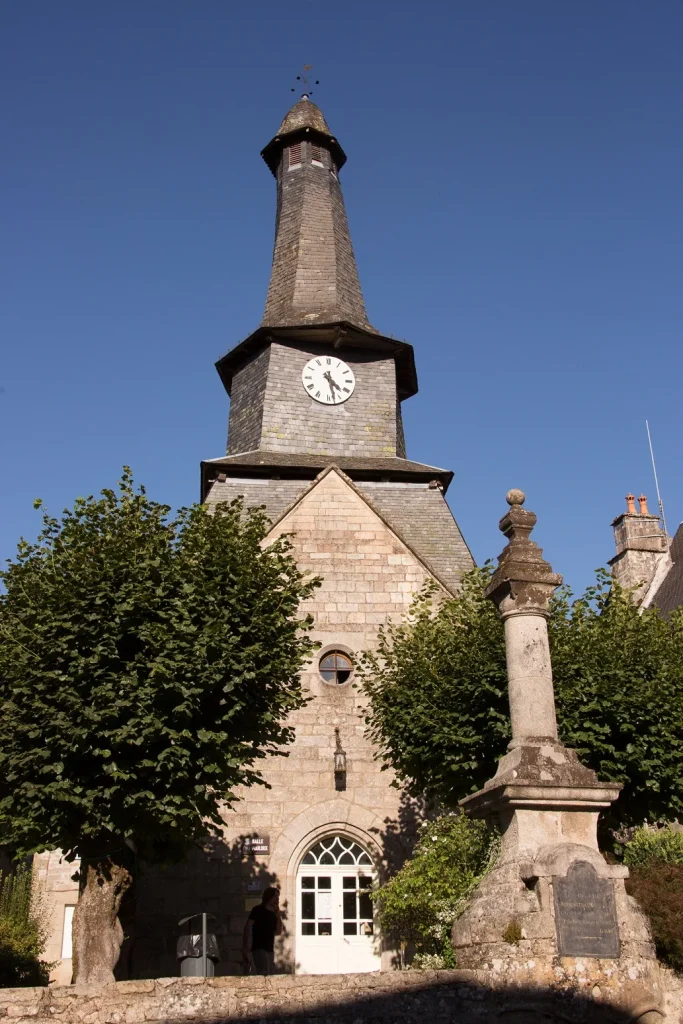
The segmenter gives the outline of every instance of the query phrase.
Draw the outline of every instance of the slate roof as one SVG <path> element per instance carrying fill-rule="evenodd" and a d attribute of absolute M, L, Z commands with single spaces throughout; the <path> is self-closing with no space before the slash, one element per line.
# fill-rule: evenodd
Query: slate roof
<path fill-rule="evenodd" d="M 452 591 L 457 591 L 462 574 L 473 567 L 474 560 L 449 506 L 439 489 L 417 484 L 410 486 L 404 484 L 390 485 L 359 481 L 355 485 L 367 497 L 389 525 L 421 559 L 440 581 Z"/>
<path fill-rule="evenodd" d="M 277 181 L 277 204 L 276 229 L 271 276 L 262 324 L 270 326 L 292 326 L 347 321 L 364 329 L 370 329 L 358 274 L 338 173 L 345 157 L 318 107 L 306 98 L 302 98 L 288 113 L 282 123 L 279 134 L 261 152 Z M 284 155 L 285 169 L 277 172 Z M 295 163 L 290 165 L 291 154 L 295 152 Z M 317 146 L 315 159 L 311 148 Z"/>
<path fill-rule="evenodd" d="M 331 133 L 321 109 L 307 97 L 303 96 L 288 112 L 281 123 L 278 134 L 280 136 L 306 128 L 311 128 L 331 137 Z"/>
<path fill-rule="evenodd" d="M 333 155 L 337 170 L 341 169 L 346 161 L 346 155 L 338 141 L 332 134 L 320 108 L 304 95 L 285 115 L 278 132 L 262 150 L 261 155 L 275 177 L 277 177 L 277 169 L 283 145 L 306 139 L 324 145 Z"/>
<path fill-rule="evenodd" d="M 275 480 L 265 477 L 249 479 L 227 477 L 225 481 L 217 481 L 211 486 L 206 498 L 206 504 L 210 506 L 222 502 L 231 502 L 239 498 L 243 499 L 245 508 L 264 507 L 268 517 L 274 524 L 292 506 L 308 484 L 299 478 Z"/>
<path fill-rule="evenodd" d="M 313 455 L 279 453 L 256 450 L 250 452 L 208 460 L 202 462 L 202 501 L 207 492 L 210 481 L 223 472 L 230 475 L 270 476 L 279 469 L 282 477 L 312 479 L 329 465 L 335 464 L 354 481 L 366 480 L 404 482 L 428 482 L 435 480 L 441 482 L 444 494 L 453 478 L 451 471 L 406 459 L 395 457 L 384 458 L 317 454 Z"/>
<path fill-rule="evenodd" d="M 442 492 L 421 482 L 387 484 L 379 481 L 359 481 L 346 474 L 354 487 L 400 539 L 413 551 L 440 582 L 451 592 L 457 591 L 462 574 L 474 566 L 474 561 Z M 214 482 L 206 499 L 209 505 L 242 497 L 246 507 L 263 506 L 271 522 L 275 523 L 313 486 L 321 474 L 317 473 L 311 480 L 259 478 L 230 477 Z M 338 466 L 341 460 L 337 458 L 326 469 Z M 212 460 L 213 466 L 226 460 Z"/>
<path fill-rule="evenodd" d="M 672 564 L 666 576 L 657 591 L 651 603 L 655 607 L 665 616 L 683 604 L 683 522 L 678 528 L 670 546 L 670 556 L 672 560 Z"/>

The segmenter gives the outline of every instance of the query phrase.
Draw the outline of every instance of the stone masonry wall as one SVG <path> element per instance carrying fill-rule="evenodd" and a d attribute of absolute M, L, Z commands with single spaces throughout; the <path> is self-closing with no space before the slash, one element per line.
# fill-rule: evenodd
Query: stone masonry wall
<path fill-rule="evenodd" d="M 60 849 L 35 855 L 33 862 L 36 881 L 48 894 L 46 904 L 49 921 L 47 946 L 44 952 L 44 959 L 56 965 L 51 973 L 51 979 L 59 984 L 69 984 L 72 976 L 72 963 L 70 958 L 62 960 L 65 907 L 76 905 L 78 898 L 78 883 L 72 879 L 78 867 L 78 862 L 69 863 L 64 859 Z"/>
<path fill-rule="evenodd" d="M 392 773 L 381 771 L 363 724 L 364 700 L 351 681 L 341 686 L 324 684 L 317 670 L 318 657 L 330 647 L 347 651 L 352 657 L 374 644 L 378 627 L 392 618 L 402 618 L 419 588 L 431 574 L 335 469 L 308 488 L 299 502 L 275 527 L 268 539 L 287 533 L 293 535 L 294 554 L 300 569 L 323 576 L 322 586 L 302 609 L 314 615 L 313 636 L 323 647 L 302 674 L 302 684 L 313 700 L 291 718 L 297 736 L 286 757 L 270 758 L 260 766 L 271 788 L 253 787 L 240 792 L 234 811 L 225 811 L 225 841 L 208 845 L 185 864 L 145 871 L 136 884 L 135 928 L 124 946 L 120 969 L 124 976 L 153 978 L 174 973 L 178 919 L 202 909 L 213 914 L 222 957 L 218 970 L 223 974 L 239 974 L 241 934 L 248 911 L 267 884 L 280 884 L 286 915 L 286 932 L 277 949 L 280 966 L 290 971 L 296 964 L 295 871 L 307 848 L 321 836 L 341 832 L 361 842 L 370 851 L 380 869 L 400 864 L 406 855 L 419 812 L 391 783 Z M 270 840 L 270 855 L 251 858 L 241 856 L 242 837 L 266 832 Z M 345 791 L 337 791 L 333 766 L 336 726 L 348 760 Z M 383 950 L 384 967 L 391 966 L 392 950 Z"/>
<path fill-rule="evenodd" d="M 400 413 L 397 408 L 395 360 L 352 349 L 328 349 L 321 346 L 313 348 L 300 344 L 283 345 L 272 343 L 260 447 L 265 450 L 293 454 L 298 453 L 395 457 L 397 453 L 397 423 Z M 302 386 L 301 373 L 310 357 L 330 355 L 349 363 L 356 377 L 356 388 L 348 402 L 335 406 L 324 406 L 312 399 Z"/>
<path fill-rule="evenodd" d="M 218 1023 L 224 1021 L 333 1021 L 345 1024 L 485 1024 L 496 1021 L 517 1024 L 679 1024 L 683 1019 L 683 982 L 666 971 L 664 999 L 656 1010 L 633 994 L 628 976 L 615 977 L 610 993 L 601 991 L 588 970 L 560 970 L 543 986 L 531 967 L 517 984 L 501 983 L 492 972 L 440 971 L 408 971 L 366 975 L 285 976 L 207 979 L 195 978 L 161 978 L 156 980 L 123 982 L 103 988 L 80 986 L 0 990 L 0 1018 L 19 1024 L 43 1024 L 48 1021 L 64 1024 L 133 1024 L 189 1021 Z"/>

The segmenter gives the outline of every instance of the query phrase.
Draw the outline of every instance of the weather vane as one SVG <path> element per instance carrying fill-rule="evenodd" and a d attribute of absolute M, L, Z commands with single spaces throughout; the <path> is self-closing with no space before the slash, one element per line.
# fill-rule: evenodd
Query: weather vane
<path fill-rule="evenodd" d="M 297 75 L 297 81 L 303 83 L 304 94 L 308 96 L 312 95 L 313 91 L 311 87 L 312 85 L 316 86 L 320 84 L 318 80 L 313 81 L 308 74 L 312 69 L 312 65 L 306 63 L 303 67 L 303 72 L 301 75 Z M 291 91 L 296 93 L 296 88 L 292 86 Z"/>

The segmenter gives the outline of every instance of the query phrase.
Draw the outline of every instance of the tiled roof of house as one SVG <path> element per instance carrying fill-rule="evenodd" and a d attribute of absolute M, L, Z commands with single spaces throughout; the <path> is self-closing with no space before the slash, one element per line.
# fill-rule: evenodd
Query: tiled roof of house
<path fill-rule="evenodd" d="M 666 576 L 657 591 L 651 603 L 655 607 L 663 614 L 667 615 L 683 604 L 683 523 L 679 526 L 671 543 L 670 552 L 672 564 Z"/>

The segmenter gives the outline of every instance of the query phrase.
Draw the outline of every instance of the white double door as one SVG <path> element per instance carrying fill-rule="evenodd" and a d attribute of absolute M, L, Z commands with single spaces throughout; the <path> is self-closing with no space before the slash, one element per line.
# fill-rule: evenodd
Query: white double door
<path fill-rule="evenodd" d="M 354 973 L 378 971 L 381 965 L 379 940 L 373 917 L 373 907 L 369 892 L 373 884 L 372 868 L 365 867 L 331 865 L 302 865 L 297 876 L 297 930 L 296 951 L 297 973 L 307 974 Z"/>

